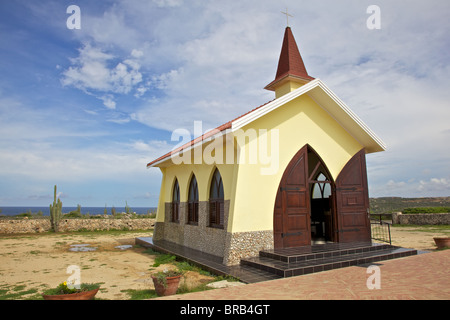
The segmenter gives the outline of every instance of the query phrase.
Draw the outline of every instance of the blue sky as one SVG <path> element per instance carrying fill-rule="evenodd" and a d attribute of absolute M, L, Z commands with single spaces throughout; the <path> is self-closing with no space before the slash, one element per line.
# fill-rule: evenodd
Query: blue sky
<path fill-rule="evenodd" d="M 274 79 L 286 21 L 281 12 L 288 7 L 291 14 L 290 24 L 309 73 L 327 84 L 387 145 L 388 151 L 367 156 L 370 197 L 401 196 L 405 197 L 450 196 L 450 123 L 450 41 L 449 2 L 445 0 L 417 1 L 390 1 L 338 0 L 303 1 L 245 0 L 241 1 L 159 0 L 97 1 L 64 0 L 0 1 L 0 206 L 17 205 L 48 205 L 52 199 L 53 185 L 57 184 L 64 206 L 123 206 L 126 200 L 130 206 L 157 206 L 161 176 L 158 169 L 146 169 L 146 164 L 173 148 L 179 141 L 171 141 L 171 132 L 178 128 L 192 129 L 194 121 L 203 121 L 203 128 L 212 128 L 273 99 L 273 93 L 262 89 Z M 367 29 L 367 8 L 374 3 L 381 9 L 381 30 Z M 66 23 L 70 15 L 65 12 L 70 5 L 77 5 L 81 11 L 81 29 L 68 29 Z"/>

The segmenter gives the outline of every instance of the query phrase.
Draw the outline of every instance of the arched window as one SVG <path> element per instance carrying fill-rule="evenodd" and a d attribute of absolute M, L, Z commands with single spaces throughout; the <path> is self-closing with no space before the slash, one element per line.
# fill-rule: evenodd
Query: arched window
<path fill-rule="evenodd" d="M 172 198 L 172 207 L 171 218 L 172 222 L 179 222 L 179 216 L 180 198 L 180 194 L 179 185 L 177 179 L 176 179 L 174 184 Z"/>
<path fill-rule="evenodd" d="M 223 184 L 221 176 L 217 168 L 213 176 L 210 187 L 209 212 L 209 225 L 212 227 L 223 228 L 224 212 L 224 195 Z"/>
<path fill-rule="evenodd" d="M 321 171 L 315 180 L 317 181 L 313 186 L 312 195 L 312 199 L 316 199 L 327 198 L 331 195 L 331 186 L 328 180 L 325 175 L 324 175 Z M 323 181 L 325 182 L 320 182 Z"/>
<path fill-rule="evenodd" d="M 199 198 L 197 181 L 195 175 L 193 175 L 191 179 L 190 186 L 189 185 L 188 207 L 188 224 L 193 224 L 197 226 L 198 222 Z"/>

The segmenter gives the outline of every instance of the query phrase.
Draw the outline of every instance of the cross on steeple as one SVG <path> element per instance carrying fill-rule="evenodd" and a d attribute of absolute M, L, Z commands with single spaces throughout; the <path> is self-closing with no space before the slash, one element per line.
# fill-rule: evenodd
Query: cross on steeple
<path fill-rule="evenodd" d="M 294 17 L 288 13 L 288 8 L 286 8 L 286 12 L 280 12 L 286 15 L 287 23 L 287 27 L 289 27 L 289 17 Z"/>

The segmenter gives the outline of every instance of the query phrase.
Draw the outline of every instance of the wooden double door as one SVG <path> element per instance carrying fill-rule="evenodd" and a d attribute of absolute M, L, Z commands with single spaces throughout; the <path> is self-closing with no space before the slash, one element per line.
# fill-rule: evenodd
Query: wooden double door
<path fill-rule="evenodd" d="M 274 248 L 280 248 L 297 247 L 311 244 L 311 199 L 312 187 L 315 182 L 314 175 L 319 167 L 327 168 L 312 148 L 306 145 L 293 158 L 283 174 L 276 196 L 274 212 Z M 351 242 L 370 241 L 370 222 L 368 216 L 369 202 L 364 148 L 350 160 L 341 172 L 335 182 L 331 180 L 329 173 L 327 173 L 331 187 L 330 204 L 331 218 L 327 227 L 331 230 L 330 235 L 332 242 Z M 308 154 L 313 154 L 318 161 L 309 169 Z"/>

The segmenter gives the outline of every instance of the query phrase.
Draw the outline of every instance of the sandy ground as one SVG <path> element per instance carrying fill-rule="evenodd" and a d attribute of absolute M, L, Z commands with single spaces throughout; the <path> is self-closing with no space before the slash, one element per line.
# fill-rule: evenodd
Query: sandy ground
<path fill-rule="evenodd" d="M 436 246 L 434 242 L 433 237 L 438 237 L 449 236 L 450 232 L 441 229 L 430 227 L 391 227 L 391 231 L 392 245 L 426 251 L 431 251 L 436 250 Z"/>
<path fill-rule="evenodd" d="M 95 298 L 104 299 L 125 300 L 130 298 L 129 294 L 122 291 L 127 289 L 144 290 L 154 289 L 151 274 L 172 266 L 162 265 L 153 269 L 154 256 L 144 253 L 145 249 L 140 247 L 133 247 L 123 251 L 115 246 L 128 245 L 134 245 L 135 237 L 149 236 L 149 233 L 140 233 L 126 233 L 105 235 L 92 233 L 88 235 L 64 234 L 31 235 L 23 236 L 0 236 L 0 290 L 11 289 L 17 286 L 26 286 L 20 291 L 34 288 L 41 292 L 48 288 L 52 288 L 74 275 L 66 272 L 70 265 L 78 266 L 80 270 L 81 282 L 88 283 L 101 283 L 101 289 Z M 188 272 L 187 276 L 188 286 L 196 285 L 201 282 L 208 282 L 214 279 L 194 272 Z M 68 249 L 77 244 L 88 244 L 92 247 L 96 247 L 97 251 L 79 252 L 73 252 Z"/>
<path fill-rule="evenodd" d="M 71 275 L 66 273 L 68 266 L 73 265 L 79 266 L 80 270 L 81 281 L 88 283 L 102 283 L 101 288 L 96 297 L 102 299 L 110 299 L 119 300 L 130 299 L 129 294 L 123 291 L 128 289 L 143 290 L 153 289 L 153 283 L 150 277 L 151 273 L 167 268 L 167 265 L 162 265 L 157 268 L 152 268 L 154 256 L 144 253 L 145 249 L 140 247 L 133 247 L 124 251 L 115 247 L 122 245 L 134 245 L 134 238 L 142 236 L 149 236 L 151 233 L 132 233 L 109 234 L 92 233 L 88 235 L 70 234 L 57 234 L 9 236 L 0 236 L 0 290 L 11 290 L 15 287 L 22 286 L 23 290 L 35 288 L 40 292 L 50 287 L 55 287 L 60 283 L 67 280 Z M 392 228 L 393 245 L 422 250 L 435 250 L 433 237 L 446 235 L 441 231 L 433 229 L 426 232 L 411 228 L 401 227 L 403 228 Z M 186 278 L 190 286 L 203 282 L 208 282 L 213 279 L 190 271 Z M 88 244 L 92 247 L 96 247 L 97 251 L 85 252 L 70 252 L 71 245 Z"/>

